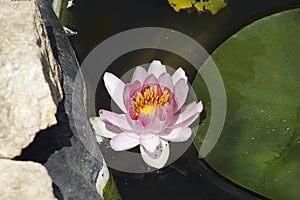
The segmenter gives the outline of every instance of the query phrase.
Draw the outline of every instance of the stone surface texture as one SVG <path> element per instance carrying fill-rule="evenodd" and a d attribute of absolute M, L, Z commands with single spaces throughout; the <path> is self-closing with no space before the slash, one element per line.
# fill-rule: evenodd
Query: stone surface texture
<path fill-rule="evenodd" d="M 18 159 L 25 160 L 31 160 L 42 163 L 47 169 L 49 174 L 53 181 L 53 187 L 56 198 L 61 199 L 68 199 L 101 200 L 103 199 L 97 190 L 97 181 L 101 178 L 99 174 L 103 168 L 103 158 L 99 147 L 95 139 L 86 114 L 85 94 L 86 94 L 83 77 L 79 74 L 79 66 L 72 47 L 61 25 L 52 9 L 51 1 L 47 0 L 39 0 L 39 6 L 44 23 L 49 37 L 52 44 L 52 49 L 57 60 L 60 64 L 63 74 L 63 86 L 64 96 L 63 100 L 59 102 L 56 116 L 58 124 L 44 130 L 37 134 L 35 139 L 22 153 Z M 78 81 L 76 84 L 76 77 L 78 74 Z"/>
<path fill-rule="evenodd" d="M 37 132 L 57 123 L 55 115 L 57 108 L 57 103 L 61 100 L 62 96 L 60 82 L 61 74 L 59 66 L 55 59 L 50 47 L 50 43 L 47 38 L 47 34 L 38 9 L 36 1 L 16 1 L 0 0 L 0 28 L 1 32 L 0 37 L 0 114 L 0 158 L 12 158 L 20 154 L 22 150 L 32 142 Z"/>
<path fill-rule="evenodd" d="M 6 159 L 0 159 L 0 200 L 52 200 L 56 199 L 53 194 L 52 189 L 52 182 L 49 176 L 46 169 L 40 164 L 29 161 L 28 162 L 14 161 Z"/>

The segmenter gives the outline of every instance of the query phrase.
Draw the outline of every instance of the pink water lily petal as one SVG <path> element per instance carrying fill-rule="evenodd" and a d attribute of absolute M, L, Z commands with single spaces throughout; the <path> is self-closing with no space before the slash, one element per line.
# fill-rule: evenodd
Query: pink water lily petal
<path fill-rule="evenodd" d="M 147 114 L 147 115 L 141 112 L 138 117 L 138 119 L 141 123 L 145 129 L 148 129 L 152 120 L 153 116 L 151 114 Z"/>
<path fill-rule="evenodd" d="M 105 86 L 107 90 L 111 97 L 121 110 L 125 113 L 127 113 L 127 111 L 124 104 L 123 97 L 123 93 L 125 84 L 117 77 L 114 75 L 110 73 L 106 72 L 103 77 Z"/>
<path fill-rule="evenodd" d="M 162 120 L 160 120 L 160 116 L 159 118 L 160 113 L 156 112 L 154 117 L 153 118 L 149 127 L 149 131 L 156 134 L 157 133 L 161 132 L 166 126 L 168 121 L 168 117 L 166 117 Z M 161 108 L 160 110 L 162 110 Z"/>
<path fill-rule="evenodd" d="M 169 115 L 173 113 L 167 113 L 166 109 L 165 108 L 163 109 L 157 108 L 154 115 L 148 114 L 140 113 L 137 120 L 135 121 L 139 121 L 141 123 L 145 130 L 146 131 L 153 133 L 157 133 L 161 131 L 166 125 L 169 119 L 173 117 Z"/>
<path fill-rule="evenodd" d="M 171 116 L 168 116 L 172 113 L 168 113 L 167 110 L 171 110 L 166 107 L 169 105 L 165 105 L 163 109 L 159 108 L 156 110 L 155 114 L 156 118 L 157 118 L 161 121 L 165 121 Z"/>
<path fill-rule="evenodd" d="M 132 129 L 129 123 L 128 122 L 125 114 L 119 114 L 115 113 L 102 109 L 98 111 L 100 112 L 99 113 L 100 117 L 104 122 L 109 124 L 124 131 L 132 131 Z"/>
<path fill-rule="evenodd" d="M 152 74 L 157 78 L 163 73 L 166 72 L 166 68 L 164 64 L 163 66 L 160 61 L 156 60 L 152 61 L 152 62 L 149 67 L 148 72 L 149 75 Z"/>
<path fill-rule="evenodd" d="M 89 119 L 90 123 L 91 123 L 96 135 L 99 135 L 103 137 L 110 138 L 111 138 L 117 135 L 118 132 L 114 131 L 111 130 L 108 124 L 107 126 L 100 118 L 101 117 L 94 117 Z"/>
<path fill-rule="evenodd" d="M 186 77 L 185 72 L 181 67 L 179 68 L 173 73 L 172 78 L 172 79 L 174 86 L 177 82 L 178 81 L 182 78 L 186 81 L 187 81 L 187 75 Z"/>
<path fill-rule="evenodd" d="M 191 129 L 188 127 L 181 127 L 177 128 L 168 130 L 167 135 L 166 133 L 159 136 L 163 139 L 167 141 L 174 142 L 184 142 L 188 140 L 191 137 L 192 133 Z"/>
<path fill-rule="evenodd" d="M 160 144 L 160 139 L 158 135 L 148 133 L 148 135 L 146 132 L 145 134 L 141 134 L 140 139 L 140 145 L 142 145 L 145 149 L 146 151 L 150 152 L 154 152 L 159 144 Z"/>
<path fill-rule="evenodd" d="M 163 110 L 163 114 L 159 117 L 166 117 L 169 119 L 167 120 L 173 119 L 174 114 L 179 110 L 177 103 L 177 101 L 175 95 L 171 93 L 169 97 L 169 101 L 168 103 L 164 105 Z M 158 112 L 158 109 L 157 110 Z"/>
<path fill-rule="evenodd" d="M 136 115 L 134 103 L 132 102 L 133 101 L 129 102 L 126 106 L 128 110 L 128 111 L 127 115 L 128 113 L 130 117 L 130 120 L 128 118 L 129 124 L 131 120 L 136 121 L 138 117 L 137 115 Z"/>
<path fill-rule="evenodd" d="M 125 98 L 132 98 L 132 96 L 134 96 L 138 90 L 142 87 L 142 83 L 137 80 L 135 81 L 134 82 L 129 84 L 125 84 L 123 97 L 124 99 L 125 102 Z"/>
<path fill-rule="evenodd" d="M 127 115 L 128 122 L 132 128 L 132 130 L 135 130 L 133 131 L 140 134 L 146 132 L 148 131 L 144 128 L 144 127 L 140 121 L 141 120 L 132 120 L 130 116 Z"/>
<path fill-rule="evenodd" d="M 143 68 L 139 66 L 137 67 L 136 68 L 133 75 L 131 82 L 132 83 L 137 80 L 138 81 L 141 83 L 143 83 L 147 76 L 148 76 L 148 72 Z"/>
<path fill-rule="evenodd" d="M 110 140 L 110 144 L 113 150 L 114 149 L 116 151 L 122 151 L 130 149 L 138 145 L 139 143 L 139 138 L 133 133 L 123 132 L 115 136 Z"/>
<path fill-rule="evenodd" d="M 137 81 L 135 81 L 131 84 L 126 84 L 124 88 L 124 90 L 123 97 L 125 106 L 127 110 L 127 114 L 128 113 L 133 116 L 132 113 L 133 115 L 132 111 L 134 111 L 133 106 L 133 96 L 136 92 L 136 90 L 142 86 L 140 82 L 136 80 Z"/>
<path fill-rule="evenodd" d="M 186 100 L 189 88 L 185 80 L 183 78 L 179 80 L 178 80 L 174 87 L 174 92 L 176 99 L 178 107 L 179 110 L 185 102 L 185 100 Z"/>
<path fill-rule="evenodd" d="M 155 113 L 154 119 L 152 122 L 150 130 L 154 133 L 158 133 L 164 130 L 169 124 L 172 120 L 174 116 L 173 110 L 173 106 L 171 105 L 165 105 L 164 108 L 158 108 Z"/>
<path fill-rule="evenodd" d="M 144 82 L 143 84 L 144 86 L 147 85 L 158 85 L 159 83 L 157 78 L 152 74 L 148 76 L 147 77 Z"/>
<path fill-rule="evenodd" d="M 196 116 L 200 114 L 203 109 L 203 106 L 201 101 L 197 104 L 196 104 L 189 109 L 188 109 L 177 115 L 175 117 L 173 120 L 172 125 L 168 127 L 170 128 L 176 128 L 189 125 L 191 123 L 194 121 Z"/>
<path fill-rule="evenodd" d="M 173 85 L 172 79 L 169 73 L 165 72 L 166 73 L 162 73 L 159 77 L 158 80 L 160 85 L 164 87 L 163 89 L 162 87 L 162 91 L 166 86 L 167 90 L 168 88 L 172 93 L 174 89 L 174 83 Z"/>
<path fill-rule="evenodd" d="M 193 117 L 195 118 L 192 118 L 188 120 L 187 120 L 179 125 L 181 125 L 181 126 L 185 127 L 189 126 L 199 117 L 200 113 L 198 114 L 197 114 Z M 194 108 L 194 105 L 195 107 L 197 103 L 195 102 L 191 102 L 191 103 L 184 107 L 182 112 L 187 112 L 189 110 Z"/>
<path fill-rule="evenodd" d="M 147 151 L 140 145 L 140 150 L 143 160 L 150 166 L 159 169 L 163 167 L 164 167 L 168 160 L 170 152 L 169 144 L 168 142 L 163 140 L 164 139 L 160 139 L 160 144 L 155 151 L 151 153 Z"/>

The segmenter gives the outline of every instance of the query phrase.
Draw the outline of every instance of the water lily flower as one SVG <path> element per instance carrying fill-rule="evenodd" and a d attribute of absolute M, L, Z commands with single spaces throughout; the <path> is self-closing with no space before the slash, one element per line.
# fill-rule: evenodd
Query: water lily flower
<path fill-rule="evenodd" d="M 116 151 L 124 151 L 140 145 L 140 151 L 143 159 L 148 165 L 156 168 L 160 168 L 164 166 L 168 160 L 170 151 L 169 146 L 169 142 L 183 142 L 189 139 L 192 134 L 192 130 L 188 126 L 197 119 L 203 108 L 201 101 L 197 103 L 194 102 L 187 106 L 185 110 L 181 112 L 180 111 L 186 100 L 189 88 L 187 82 L 187 78 L 183 69 L 179 68 L 174 72 L 172 76 L 166 71 L 166 67 L 160 61 L 154 60 L 150 65 L 147 71 L 141 67 L 136 67 L 131 82 L 126 84 L 117 77 L 111 73 L 106 72 L 104 75 L 104 81 L 106 89 L 113 100 L 123 112 L 123 114 L 119 114 L 102 109 L 99 112 L 100 117 L 97 122 L 92 123 L 97 134 L 110 139 L 110 146 Z"/>

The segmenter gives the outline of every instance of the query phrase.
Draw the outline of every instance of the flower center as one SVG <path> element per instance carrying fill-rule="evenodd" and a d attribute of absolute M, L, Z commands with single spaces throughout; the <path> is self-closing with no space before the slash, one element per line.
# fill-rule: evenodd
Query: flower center
<path fill-rule="evenodd" d="M 138 116 L 141 112 L 147 115 L 149 114 L 154 115 L 157 108 L 163 108 L 165 104 L 166 104 L 169 102 L 169 98 L 170 94 L 168 90 L 165 89 L 161 95 L 158 94 L 158 90 L 157 85 L 155 85 L 153 90 L 151 86 L 143 91 L 141 94 L 141 92 L 137 92 L 137 95 L 135 99 L 134 97 L 134 107 L 136 116 Z"/>

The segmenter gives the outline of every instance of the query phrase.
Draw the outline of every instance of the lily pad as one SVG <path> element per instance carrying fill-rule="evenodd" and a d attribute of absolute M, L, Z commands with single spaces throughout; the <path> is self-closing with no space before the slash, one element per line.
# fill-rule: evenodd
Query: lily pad
<path fill-rule="evenodd" d="M 300 192 L 299 188 L 300 182 L 300 59 L 299 55 L 300 49 L 300 9 L 295 9 L 276 14 L 257 21 L 244 28 L 226 41 L 212 54 L 212 58 L 218 67 L 224 82 L 227 98 L 227 114 L 224 128 L 218 142 L 205 159 L 216 171 L 234 182 L 263 196 L 273 199 L 300 199 Z M 194 142 L 195 146 L 199 149 L 204 136 L 200 130 Z M 193 85 L 201 87 L 201 78 L 196 78 Z M 203 65 L 210 65 L 209 61 Z M 207 118 L 211 117 L 208 111 Z"/>
<path fill-rule="evenodd" d="M 220 9 L 224 8 L 227 4 L 225 1 L 225 0 L 190 0 L 168 0 L 169 3 L 173 8 L 176 12 L 178 12 L 183 9 L 187 9 L 194 8 L 199 12 L 201 13 L 206 11 L 210 11 L 211 14 L 215 15 Z"/>

